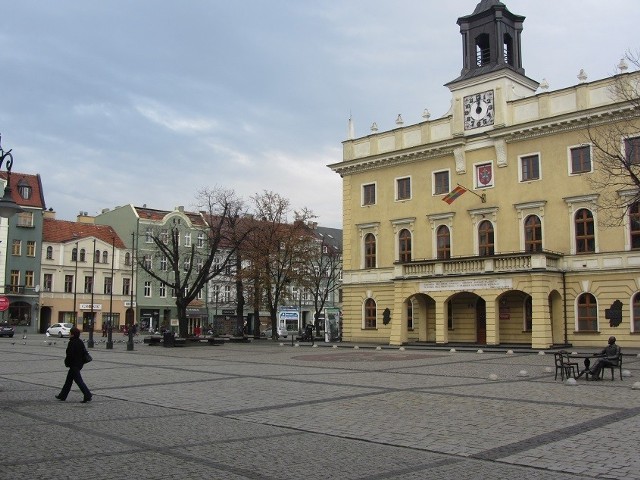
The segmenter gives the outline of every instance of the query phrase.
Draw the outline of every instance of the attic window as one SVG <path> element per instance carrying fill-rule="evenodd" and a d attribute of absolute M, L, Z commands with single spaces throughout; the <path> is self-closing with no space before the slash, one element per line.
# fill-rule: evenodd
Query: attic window
<path fill-rule="evenodd" d="M 490 40 L 488 34 L 480 34 L 476 39 L 476 58 L 477 66 L 483 66 L 489 64 L 490 60 Z"/>
<path fill-rule="evenodd" d="M 18 186 L 18 190 L 19 194 L 22 198 L 26 200 L 30 199 L 32 194 L 32 190 L 30 186 L 27 184 L 19 181 Z"/>

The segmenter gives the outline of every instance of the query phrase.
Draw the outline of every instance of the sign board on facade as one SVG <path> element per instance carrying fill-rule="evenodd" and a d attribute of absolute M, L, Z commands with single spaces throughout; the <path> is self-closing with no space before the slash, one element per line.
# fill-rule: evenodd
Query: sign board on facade
<path fill-rule="evenodd" d="M 170 322 L 170 326 L 179 326 L 179 319 L 171 319 Z"/>
<path fill-rule="evenodd" d="M 9 307 L 10 302 L 7 296 L 0 296 L 0 311 L 6 311 Z"/>
<path fill-rule="evenodd" d="M 132 306 L 130 301 L 124 301 L 124 306 L 126 307 L 130 307 Z M 135 301 L 134 300 L 133 305 L 134 308 L 138 306 L 137 305 Z"/>
<path fill-rule="evenodd" d="M 488 289 L 498 289 L 503 290 L 512 288 L 512 279 L 508 278 L 498 279 L 500 278 L 490 278 L 486 279 L 474 279 L 446 280 L 423 282 L 420 283 L 420 292 L 453 291 L 468 291 Z"/>
<path fill-rule="evenodd" d="M 92 305 L 91 304 L 87 304 L 81 303 L 79 306 L 80 310 L 90 310 L 92 309 Z M 93 304 L 93 310 L 101 310 L 102 308 L 102 304 Z"/>

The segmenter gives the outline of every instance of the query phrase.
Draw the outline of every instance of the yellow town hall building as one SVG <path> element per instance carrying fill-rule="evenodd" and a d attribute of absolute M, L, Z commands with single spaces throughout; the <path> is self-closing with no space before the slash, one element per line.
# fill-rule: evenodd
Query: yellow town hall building
<path fill-rule="evenodd" d="M 446 85 L 452 93 L 452 107 L 446 116 L 417 124 L 394 129 L 343 142 L 343 161 L 329 166 L 343 178 L 343 311 L 342 340 L 399 345 L 423 341 L 434 344 L 521 345 L 542 350 L 556 345 L 605 346 L 609 335 L 615 335 L 621 346 L 640 347 L 640 212 L 637 189 L 623 176 L 608 184 L 601 167 L 603 156 L 596 132 L 614 134 L 617 153 L 633 167 L 640 165 L 640 128 L 637 105 L 615 93 L 623 84 L 637 96 L 638 72 L 627 73 L 623 62 L 618 75 L 551 92 L 523 73 L 520 43 L 524 17 L 512 13 L 498 0 L 482 0 L 472 14 L 458 19 L 463 41 L 463 68 L 460 76 Z"/>

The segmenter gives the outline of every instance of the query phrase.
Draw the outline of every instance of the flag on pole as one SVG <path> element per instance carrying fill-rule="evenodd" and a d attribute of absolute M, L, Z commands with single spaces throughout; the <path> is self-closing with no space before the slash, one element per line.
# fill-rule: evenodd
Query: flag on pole
<path fill-rule="evenodd" d="M 443 201 L 444 201 L 450 205 L 450 204 L 467 191 L 468 190 L 460 185 L 457 185 L 455 188 L 444 197 L 443 196 Z"/>

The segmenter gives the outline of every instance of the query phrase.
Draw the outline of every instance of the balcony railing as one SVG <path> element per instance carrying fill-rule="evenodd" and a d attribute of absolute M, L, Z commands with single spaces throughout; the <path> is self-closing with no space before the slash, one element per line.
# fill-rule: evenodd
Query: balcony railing
<path fill-rule="evenodd" d="M 486 273 L 517 272 L 523 272 L 536 270 L 553 271 L 560 271 L 562 254 L 553 252 L 527 253 L 517 253 L 501 254 L 488 257 L 472 257 L 424 260 L 417 260 L 407 263 L 397 263 L 395 269 L 395 277 L 418 277 L 466 275 L 474 275 Z"/>

